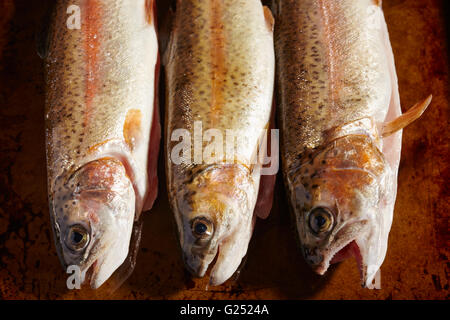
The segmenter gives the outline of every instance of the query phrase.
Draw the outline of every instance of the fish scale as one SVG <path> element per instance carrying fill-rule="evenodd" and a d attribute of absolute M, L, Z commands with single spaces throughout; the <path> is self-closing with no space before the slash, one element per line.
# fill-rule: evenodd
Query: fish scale
<path fill-rule="evenodd" d="M 278 68 L 278 77 L 281 81 L 283 94 L 279 96 L 281 107 L 283 111 L 281 121 L 291 129 L 283 131 L 282 135 L 289 135 L 286 140 L 295 140 L 300 145 L 286 143 L 287 153 L 286 161 L 290 164 L 303 148 L 314 148 L 322 144 L 326 130 L 368 116 L 375 116 L 377 121 L 383 121 L 388 110 L 384 107 L 390 102 L 390 74 L 384 50 L 380 45 L 381 35 L 375 31 L 367 16 L 369 6 L 375 6 L 371 0 L 358 1 L 352 4 L 348 1 L 339 4 L 335 1 L 292 1 L 288 0 L 279 2 L 279 13 L 283 17 L 276 21 L 277 46 L 284 48 L 277 53 L 278 64 L 289 65 L 290 69 Z M 370 33 L 371 28 L 374 32 Z"/>

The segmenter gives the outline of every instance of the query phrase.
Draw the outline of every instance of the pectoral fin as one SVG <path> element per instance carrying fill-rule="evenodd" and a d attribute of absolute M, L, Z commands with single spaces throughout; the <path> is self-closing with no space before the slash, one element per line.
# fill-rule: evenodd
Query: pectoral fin
<path fill-rule="evenodd" d="M 269 215 L 271 211 L 273 203 L 275 183 L 276 183 L 276 173 L 271 175 L 262 175 L 260 179 L 260 183 L 258 196 L 254 211 L 257 216 L 262 219 L 266 219 Z M 269 123 L 269 127 L 267 133 L 267 149 L 271 151 L 271 155 L 272 159 L 269 165 L 270 166 L 272 165 L 274 155 L 272 154 L 271 137 L 271 130 L 275 128 L 275 110 L 276 106 L 275 97 L 273 97 L 271 115 Z"/>
<path fill-rule="evenodd" d="M 161 126 L 160 122 L 159 101 L 159 86 L 160 64 L 160 58 L 158 54 L 158 60 L 155 71 L 155 83 L 154 106 L 153 115 L 150 138 L 148 162 L 148 169 L 149 191 L 146 199 L 144 205 L 143 210 L 146 211 L 151 209 L 157 197 L 158 191 L 158 178 L 157 174 L 158 168 L 158 162 L 161 138 Z"/>
<path fill-rule="evenodd" d="M 172 54 L 171 49 L 174 36 L 175 28 L 175 13 L 170 6 L 168 10 L 161 26 L 161 30 L 159 34 L 159 38 L 160 52 L 162 52 L 162 65 L 166 65 L 169 61 Z"/>
<path fill-rule="evenodd" d="M 154 23 L 156 19 L 156 12 L 155 14 L 156 9 L 156 5 L 154 0 L 146 0 L 145 4 L 146 16 L 147 21 L 150 25 Z"/>
<path fill-rule="evenodd" d="M 55 3 L 47 7 L 37 26 L 35 36 L 36 49 L 38 56 L 42 59 L 46 59 L 49 53 L 50 41 L 52 35 L 51 20 L 53 14 L 55 9 Z"/>
<path fill-rule="evenodd" d="M 274 28 L 275 21 L 271 11 L 267 6 L 263 6 L 264 14 L 264 15 L 266 22 L 267 27 L 270 32 L 273 32 Z"/>
<path fill-rule="evenodd" d="M 425 99 L 417 103 L 412 107 L 405 113 L 393 120 L 389 122 L 381 124 L 380 133 L 381 131 L 381 137 L 385 138 L 404 128 L 419 118 L 430 104 L 432 99 L 432 94 Z"/>

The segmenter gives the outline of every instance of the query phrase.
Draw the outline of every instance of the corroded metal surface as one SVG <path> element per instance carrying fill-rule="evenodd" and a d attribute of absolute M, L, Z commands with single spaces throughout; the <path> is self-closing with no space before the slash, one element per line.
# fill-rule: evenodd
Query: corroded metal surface
<path fill-rule="evenodd" d="M 2 159 L 0 163 L 0 299 L 57 299 L 88 298 L 149 299 L 343 299 L 448 299 L 448 277 L 449 236 L 448 225 L 449 193 L 446 184 L 449 179 L 448 168 L 448 109 L 449 105 L 447 48 L 442 9 L 443 1 L 433 0 L 385 0 L 383 5 L 395 56 L 402 105 L 407 108 L 429 93 L 433 93 L 433 102 L 421 119 L 404 130 L 398 193 L 386 259 L 381 268 L 381 290 L 361 289 L 354 259 L 333 266 L 323 278 L 313 274 L 304 262 L 297 245 L 296 235 L 292 227 L 281 179 L 277 182 L 273 211 L 266 221 L 258 221 L 250 244 L 246 261 L 237 280 L 230 280 L 221 286 L 206 288 L 207 279 L 191 279 L 184 269 L 172 215 L 169 210 L 163 166 L 160 160 L 160 192 L 154 208 L 144 214 L 143 236 L 135 271 L 122 287 L 109 296 L 105 291 L 71 291 L 66 288 L 66 276 L 59 263 L 52 239 L 47 200 L 44 133 L 44 82 L 43 63 L 36 54 L 34 36 L 35 28 L 44 7 L 40 1 L 4 0 L 0 3 L 0 123 L 1 127 L 0 148 Z"/>

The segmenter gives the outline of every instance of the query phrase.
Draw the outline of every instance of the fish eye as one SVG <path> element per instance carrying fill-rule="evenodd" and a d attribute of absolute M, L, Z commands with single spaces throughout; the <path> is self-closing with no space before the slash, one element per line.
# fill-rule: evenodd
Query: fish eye
<path fill-rule="evenodd" d="M 197 218 L 193 220 L 191 224 L 192 232 L 195 237 L 199 239 L 203 239 L 207 238 L 211 236 L 213 232 L 213 225 L 210 221 L 205 218 Z"/>
<path fill-rule="evenodd" d="M 79 225 L 74 225 L 69 228 L 69 230 L 66 235 L 65 243 L 68 248 L 73 251 L 78 251 L 82 250 L 86 248 L 88 244 L 90 239 L 89 232 L 83 226 Z"/>
<path fill-rule="evenodd" d="M 332 213 L 327 209 L 323 207 L 318 207 L 313 209 L 310 213 L 309 218 L 309 226 L 312 231 L 316 234 L 319 234 L 330 230 L 333 225 L 334 219 Z"/>

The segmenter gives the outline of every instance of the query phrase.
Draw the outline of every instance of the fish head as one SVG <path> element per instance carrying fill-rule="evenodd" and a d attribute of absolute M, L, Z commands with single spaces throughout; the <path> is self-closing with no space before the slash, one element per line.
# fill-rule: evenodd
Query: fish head
<path fill-rule="evenodd" d="M 203 277 L 211 264 L 216 259 L 210 275 L 210 285 L 219 285 L 231 277 L 238 267 L 246 253 L 248 244 L 252 233 L 253 211 L 250 204 L 256 202 L 251 199 L 252 193 L 247 193 L 253 186 L 247 169 L 240 165 L 212 165 L 198 172 L 187 186 L 186 190 L 178 199 L 178 212 L 176 218 L 184 260 L 188 270 L 195 276 Z"/>
<path fill-rule="evenodd" d="M 318 274 L 324 274 L 331 263 L 335 263 L 352 256 L 356 258 L 363 286 L 370 286 L 386 255 L 388 235 L 392 221 L 393 206 L 395 201 L 395 192 L 392 188 L 392 171 L 377 146 L 370 137 L 363 135 L 349 135 L 334 140 L 327 146 L 310 154 L 295 176 L 294 187 L 292 194 L 297 228 L 305 259 Z"/>
<path fill-rule="evenodd" d="M 135 212 L 135 196 L 133 187 L 123 165 L 120 161 L 110 158 L 106 158 L 87 163 L 77 170 L 67 178 L 63 176 L 57 179 L 51 202 L 53 212 L 52 216 L 56 245 L 59 257 L 64 267 L 74 266 L 79 267 L 81 282 L 89 282 L 90 286 L 95 289 L 101 286 L 123 262 L 127 256 Z"/>

